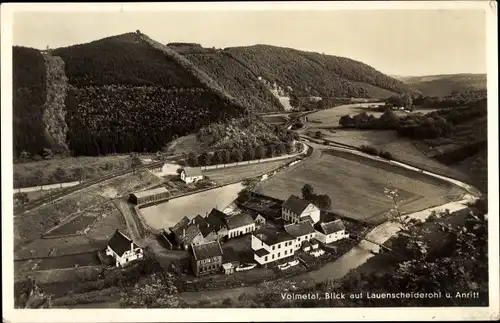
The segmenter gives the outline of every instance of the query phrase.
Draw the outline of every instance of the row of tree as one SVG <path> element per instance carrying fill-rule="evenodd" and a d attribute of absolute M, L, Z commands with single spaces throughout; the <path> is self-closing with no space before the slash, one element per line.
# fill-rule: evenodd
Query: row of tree
<path fill-rule="evenodd" d="M 279 143 L 275 145 L 252 147 L 240 148 L 232 149 L 234 150 L 226 149 L 218 150 L 214 152 L 205 152 L 201 154 L 197 154 L 193 152 L 188 153 L 182 158 L 186 164 L 193 167 L 200 166 L 207 166 L 219 164 L 223 164 L 268 158 L 294 153 L 297 150 L 292 141 L 285 143 Z"/>

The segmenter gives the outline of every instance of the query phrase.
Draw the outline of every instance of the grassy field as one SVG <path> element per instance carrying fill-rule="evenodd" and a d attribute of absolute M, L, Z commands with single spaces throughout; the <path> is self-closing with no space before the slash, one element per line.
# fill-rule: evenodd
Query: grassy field
<path fill-rule="evenodd" d="M 183 217 L 194 218 L 197 214 L 204 215 L 213 208 L 217 208 L 221 210 L 231 203 L 237 196 L 239 191 L 245 187 L 242 184 L 239 183 L 230 185 L 178 198 L 173 199 L 168 202 L 145 208 L 140 209 L 141 217 L 146 223 L 150 227 L 157 230 L 166 229 L 174 225 Z"/>
<path fill-rule="evenodd" d="M 202 142 L 197 141 L 195 134 L 191 134 L 184 136 L 180 137 L 172 142 L 168 146 L 168 153 L 177 154 L 188 153 L 192 151 L 197 153 L 205 150 L 209 147 L 205 147 Z"/>
<path fill-rule="evenodd" d="M 92 208 L 105 203 L 118 196 L 154 185 L 162 184 L 162 180 L 146 170 L 141 170 L 133 174 L 129 174 L 115 178 L 95 186 L 89 187 L 81 191 L 76 192 L 56 201 L 42 206 L 34 210 L 25 213 L 14 218 L 14 228 L 15 246 L 40 238 L 42 234 L 56 226 L 84 211 L 92 212 Z"/>
<path fill-rule="evenodd" d="M 30 260 L 15 261 L 14 265 L 15 271 L 19 273 L 22 272 L 36 270 L 47 270 L 51 269 L 72 268 L 83 266 L 96 266 L 101 264 L 96 251 L 83 253 L 61 256 L 51 257 L 42 259 Z"/>
<path fill-rule="evenodd" d="M 64 169 L 69 178 L 63 182 L 77 180 L 72 174 L 75 169 L 82 168 L 85 174 L 85 179 L 93 179 L 115 171 L 122 170 L 130 168 L 130 163 L 129 156 L 125 155 L 119 155 L 115 156 L 93 157 L 81 157 L 56 158 L 49 160 L 44 160 L 25 163 L 14 164 L 14 173 L 18 173 L 22 177 L 25 184 L 20 186 L 34 186 L 42 184 L 50 184 L 59 182 L 51 176 L 58 167 Z"/>
<path fill-rule="evenodd" d="M 467 182 L 471 182 L 469 176 L 459 169 L 448 166 L 438 162 L 416 147 L 416 142 L 409 139 L 399 137 L 395 131 L 368 130 L 348 129 L 331 129 L 338 126 L 338 121 L 342 115 L 349 114 L 353 115 L 369 109 L 352 106 L 341 106 L 343 107 L 334 108 L 313 113 L 307 116 L 308 123 L 302 132 L 313 136 L 319 130 L 322 134 L 322 139 L 330 140 L 344 144 L 359 147 L 362 145 L 367 145 L 372 146 L 378 149 L 390 152 L 392 156 L 402 162 L 440 174 Z M 429 113 L 436 109 L 417 109 L 412 113 Z M 368 111 L 368 113 L 378 117 L 383 113 L 377 112 Z M 408 114 L 405 112 L 395 111 L 396 114 Z"/>
<path fill-rule="evenodd" d="M 374 160 L 367 160 L 360 157 L 332 150 L 321 151 L 319 158 L 310 158 L 258 185 L 256 191 L 261 194 L 284 200 L 291 194 L 300 195 L 302 186 L 307 183 L 311 184 L 319 194 L 328 194 L 332 200 L 332 211 L 354 219 L 366 220 L 375 219 L 389 210 L 392 206 L 391 200 L 384 194 L 384 188 L 395 188 L 399 190 L 399 198 L 403 204 L 402 211 L 407 212 L 417 211 L 435 205 L 444 203 L 457 197 L 461 192 L 453 188 L 445 182 L 408 170 Z"/>
<path fill-rule="evenodd" d="M 273 170 L 285 164 L 292 159 L 287 159 L 283 160 L 247 165 L 234 167 L 209 170 L 204 171 L 204 175 L 208 176 L 210 180 L 215 182 L 220 185 L 237 181 L 243 180 L 247 178 L 251 178 Z"/>

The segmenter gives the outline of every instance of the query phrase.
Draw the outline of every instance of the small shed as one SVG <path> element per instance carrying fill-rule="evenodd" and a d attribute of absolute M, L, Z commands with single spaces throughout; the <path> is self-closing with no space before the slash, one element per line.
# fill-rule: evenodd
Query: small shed
<path fill-rule="evenodd" d="M 169 197 L 169 191 L 164 187 L 159 187 L 157 188 L 143 191 L 132 193 L 129 198 L 130 202 L 137 205 L 153 202 L 165 199 Z"/>

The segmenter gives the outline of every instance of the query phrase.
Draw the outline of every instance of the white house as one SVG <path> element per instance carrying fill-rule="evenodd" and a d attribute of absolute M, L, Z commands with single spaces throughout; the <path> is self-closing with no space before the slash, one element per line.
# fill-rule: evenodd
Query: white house
<path fill-rule="evenodd" d="M 197 167 L 193 168 L 188 167 L 183 169 L 180 175 L 181 180 L 188 184 L 202 180 L 204 177 L 201 168 Z"/>
<path fill-rule="evenodd" d="M 323 243 L 327 244 L 333 242 L 340 240 L 349 236 L 343 223 L 341 219 L 338 219 L 333 221 L 324 223 L 320 223 L 316 226 L 317 228 L 316 238 Z"/>
<path fill-rule="evenodd" d="M 255 231 L 256 227 L 255 223 L 253 219 L 250 215 L 245 213 L 240 213 L 242 214 L 238 214 L 231 216 L 227 217 L 225 220 L 228 230 L 228 234 L 227 236 L 229 239 Z"/>
<path fill-rule="evenodd" d="M 289 234 L 295 238 L 294 245 L 295 251 L 299 250 L 302 246 L 304 242 L 308 242 L 316 236 L 316 232 L 312 225 L 308 220 L 303 222 L 290 224 L 284 226 L 284 230 Z"/>
<path fill-rule="evenodd" d="M 316 206 L 308 201 L 299 198 L 296 196 L 292 195 L 282 204 L 282 217 L 285 221 L 295 223 L 308 220 L 312 222 L 312 224 L 319 222 L 320 218 L 320 209 Z"/>
<path fill-rule="evenodd" d="M 270 227 L 264 227 L 252 235 L 251 242 L 251 247 L 254 253 L 254 259 L 257 263 L 262 265 L 276 261 L 285 258 L 293 256 L 295 252 L 295 246 L 294 244 L 295 238 L 283 230 L 277 229 L 274 230 Z"/>
<path fill-rule="evenodd" d="M 143 258 L 143 249 L 136 245 L 133 241 L 118 230 L 116 230 L 108 243 L 106 250 L 106 255 L 111 256 L 115 259 L 116 263 L 116 267 L 122 267 L 134 260 L 141 259 Z"/>

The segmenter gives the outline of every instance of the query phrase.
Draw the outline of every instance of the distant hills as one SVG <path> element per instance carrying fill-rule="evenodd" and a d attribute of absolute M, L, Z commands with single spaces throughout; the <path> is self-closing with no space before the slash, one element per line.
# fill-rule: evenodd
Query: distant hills
<path fill-rule="evenodd" d="M 426 96 L 431 96 L 442 97 L 450 95 L 454 92 L 462 92 L 482 90 L 486 90 L 487 86 L 487 79 L 486 74 L 451 74 L 447 75 L 412 76 L 392 76 L 404 82 L 413 88 L 421 92 Z"/>
<path fill-rule="evenodd" d="M 174 138 L 196 131 L 209 124 L 262 112 L 283 110 L 292 97 L 350 97 L 381 98 L 405 92 L 415 92 L 409 85 L 390 77 L 363 63 L 346 58 L 265 45 L 220 49 L 204 48 L 197 44 L 175 43 L 164 45 L 139 32 L 105 38 L 88 43 L 45 51 L 22 47 L 13 47 L 14 101 L 14 152 L 16 157 L 22 154 L 42 155 L 45 148 L 60 153 L 71 153 L 75 155 L 95 155 L 136 151 L 157 151 Z"/>

